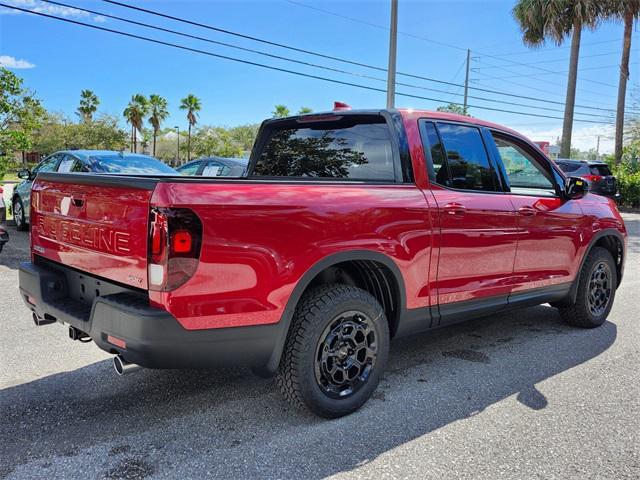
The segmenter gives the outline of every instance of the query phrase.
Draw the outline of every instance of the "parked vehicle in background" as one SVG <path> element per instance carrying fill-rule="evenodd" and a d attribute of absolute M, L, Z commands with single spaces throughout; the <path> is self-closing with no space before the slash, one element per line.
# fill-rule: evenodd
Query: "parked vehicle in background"
<path fill-rule="evenodd" d="M 71 150 L 57 152 L 45 158 L 31 170 L 21 170 L 17 175 L 24 180 L 15 187 L 12 199 L 12 213 L 18 230 L 25 230 L 30 220 L 30 196 L 32 183 L 37 174 L 47 172 L 74 173 L 132 174 L 137 175 L 175 175 L 176 171 L 171 167 L 152 157 L 145 155 L 114 151 L 102 150 Z"/>
<path fill-rule="evenodd" d="M 1 225 L 0 226 L 0 253 L 1 253 L 5 244 L 9 241 L 9 237 L 8 233 L 5 228 Z"/>
<path fill-rule="evenodd" d="M 242 158 L 206 157 L 197 159 L 176 168 L 177 171 L 183 175 L 206 176 L 217 176 L 242 177 L 246 172 L 248 163 L 248 159 Z"/>
<path fill-rule="evenodd" d="M 6 206 L 4 198 L 4 190 L 2 186 L 0 186 L 0 224 L 4 223 L 6 220 Z"/>
<path fill-rule="evenodd" d="M 587 193 L 585 179 L 565 176 L 535 145 L 514 131 L 479 119 L 442 112 L 395 110 L 346 111 L 267 120 L 261 126 L 245 178 L 204 179 L 182 176 L 119 176 L 40 174 L 33 186 L 32 260 L 20 266 L 19 289 L 36 325 L 60 322 L 68 326 L 70 339 L 90 340 L 114 356 L 115 370 L 122 375 L 137 368 L 181 368 L 248 365 L 261 375 L 276 375 L 276 383 L 290 402 L 325 417 L 338 417 L 355 411 L 371 397 L 384 371 L 391 339 L 514 308 L 551 303 L 568 324 L 589 329 L 605 323 L 622 278 L 626 248 L 626 228 L 613 200 Z"/>
<path fill-rule="evenodd" d="M 616 200 L 620 198 L 616 178 L 612 174 L 608 164 L 597 161 L 566 159 L 557 159 L 556 163 L 566 175 L 585 178 L 589 183 L 589 191 L 596 194 L 612 198 Z"/>

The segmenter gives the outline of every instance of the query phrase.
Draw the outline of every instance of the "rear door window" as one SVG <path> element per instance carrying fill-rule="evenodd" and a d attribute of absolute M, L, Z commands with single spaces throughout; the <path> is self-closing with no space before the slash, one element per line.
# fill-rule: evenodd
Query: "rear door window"
<path fill-rule="evenodd" d="M 184 165 L 176 169 L 180 174 L 185 175 L 196 175 L 200 167 L 202 162 L 200 161 L 196 161 Z"/>
<path fill-rule="evenodd" d="M 68 173 L 74 171 L 74 166 L 78 163 L 76 159 L 69 155 L 64 155 L 57 169 L 58 173 Z"/>
<path fill-rule="evenodd" d="M 252 172 L 252 176 L 315 178 L 382 181 L 394 181 L 396 177 L 395 173 L 393 148 L 389 129 L 383 117 L 375 115 L 361 116 L 357 115 L 333 116 L 326 118 L 318 116 L 303 120 L 279 123 L 267 128 L 263 134 L 266 138 L 257 152 L 257 160 Z"/>
<path fill-rule="evenodd" d="M 456 124 L 438 123 L 437 127 L 443 144 L 449 171 L 451 188 L 480 191 L 497 191 L 499 186 L 496 174 L 490 163 L 480 131 L 477 127 Z"/>
<path fill-rule="evenodd" d="M 230 168 L 226 166 L 219 162 L 210 160 L 205 167 L 202 173 L 203 176 L 224 176 L 228 175 Z"/>

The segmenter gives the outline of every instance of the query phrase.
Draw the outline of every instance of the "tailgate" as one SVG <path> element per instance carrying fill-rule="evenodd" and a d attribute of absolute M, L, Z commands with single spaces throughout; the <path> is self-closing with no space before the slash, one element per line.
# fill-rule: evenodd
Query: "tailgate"
<path fill-rule="evenodd" d="M 38 175 L 33 185 L 31 203 L 31 233 L 32 253 L 97 276 L 141 289 L 147 289 L 147 247 L 149 204 L 156 182 L 153 178 L 124 177 L 101 175 L 45 173 Z"/>

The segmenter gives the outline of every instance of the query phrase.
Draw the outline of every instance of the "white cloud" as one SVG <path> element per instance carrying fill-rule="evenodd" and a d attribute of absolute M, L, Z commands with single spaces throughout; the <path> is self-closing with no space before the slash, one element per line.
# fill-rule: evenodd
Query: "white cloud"
<path fill-rule="evenodd" d="M 572 146 L 586 152 L 590 149 L 596 149 L 599 135 L 600 137 L 600 144 L 599 149 L 600 153 L 612 153 L 614 149 L 614 126 L 606 124 L 595 124 L 587 126 L 574 126 L 572 134 Z M 562 135 L 562 127 L 559 126 L 554 128 L 545 127 L 537 128 L 519 128 L 515 125 L 514 129 L 534 141 L 548 141 L 553 145 Z"/>
<path fill-rule="evenodd" d="M 34 68 L 35 64 L 25 60 L 21 59 L 16 59 L 15 57 L 11 56 L 4 55 L 0 55 L 0 66 L 11 69 L 27 69 Z"/>
<path fill-rule="evenodd" d="M 95 15 L 74 8 L 42 3 L 35 0 L 5 0 L 7 4 L 12 5 L 35 12 L 44 13 L 61 17 L 93 20 L 98 23 L 106 22 L 106 17 Z M 8 8 L 0 8 L 0 14 L 20 14 L 25 12 Z"/>

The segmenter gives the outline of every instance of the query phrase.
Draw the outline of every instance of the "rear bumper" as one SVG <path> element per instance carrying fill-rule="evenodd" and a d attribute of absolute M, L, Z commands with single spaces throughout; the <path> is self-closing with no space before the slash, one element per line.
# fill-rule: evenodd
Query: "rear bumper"
<path fill-rule="evenodd" d="M 19 289 L 26 306 L 39 317 L 72 326 L 89 335 L 100 348 L 108 352 L 121 354 L 126 361 L 150 368 L 202 368 L 243 365 L 260 368 L 268 364 L 280 334 L 280 325 L 274 325 L 198 330 L 187 330 L 167 311 L 149 306 L 146 296 L 134 291 L 96 297 L 90 305 L 70 298 L 65 271 L 25 262 L 19 267 Z"/>

